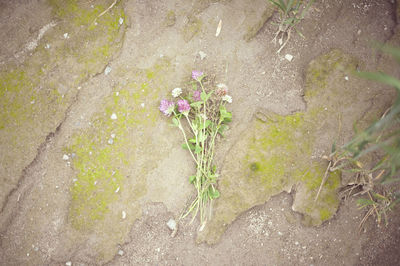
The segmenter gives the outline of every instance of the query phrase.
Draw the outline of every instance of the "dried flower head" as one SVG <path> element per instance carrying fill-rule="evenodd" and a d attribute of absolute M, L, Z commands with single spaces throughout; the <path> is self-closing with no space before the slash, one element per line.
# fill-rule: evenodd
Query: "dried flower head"
<path fill-rule="evenodd" d="M 182 89 L 180 88 L 176 88 L 172 90 L 172 96 L 176 98 L 177 97 L 181 95 L 182 91 Z"/>
<path fill-rule="evenodd" d="M 178 107 L 178 111 L 181 113 L 185 114 L 186 115 L 188 114 L 190 110 L 190 106 L 187 100 L 179 100 L 177 103 Z"/>
<path fill-rule="evenodd" d="M 198 70 L 193 70 L 192 73 L 192 78 L 197 81 L 201 81 L 202 75 L 203 77 L 203 72 Z"/>
<path fill-rule="evenodd" d="M 232 97 L 229 95 L 224 95 L 222 98 L 222 100 L 228 102 L 228 103 L 232 103 Z"/>
<path fill-rule="evenodd" d="M 226 95 L 228 93 L 228 89 L 227 85 L 223 83 L 219 83 L 218 85 L 217 83 L 217 89 L 218 87 L 217 94 L 217 95 L 222 96 Z"/>
<path fill-rule="evenodd" d="M 163 99 L 161 101 L 159 109 L 164 115 L 169 116 L 173 113 L 175 106 L 175 104 L 171 101 L 170 101 Z"/>

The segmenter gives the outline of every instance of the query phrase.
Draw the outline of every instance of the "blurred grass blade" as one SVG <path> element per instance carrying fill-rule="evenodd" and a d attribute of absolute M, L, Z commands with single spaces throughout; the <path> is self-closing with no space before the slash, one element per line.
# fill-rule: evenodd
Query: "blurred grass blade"
<path fill-rule="evenodd" d="M 397 79 L 391 76 L 381 72 L 361 72 L 356 74 L 359 76 L 370 80 L 372 80 L 376 81 L 395 87 L 400 93 L 400 81 Z"/>

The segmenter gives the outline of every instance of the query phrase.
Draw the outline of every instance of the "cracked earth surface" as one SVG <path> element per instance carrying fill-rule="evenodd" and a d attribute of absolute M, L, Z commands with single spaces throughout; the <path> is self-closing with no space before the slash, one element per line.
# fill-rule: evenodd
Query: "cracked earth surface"
<path fill-rule="evenodd" d="M 317 1 L 299 26 L 306 39 L 295 35 L 281 54 L 276 54 L 277 47 L 271 44 L 278 13 L 265 1 L 126 1 L 121 1 L 99 17 L 115 1 L 0 1 L 0 75 L 1 94 L 0 151 L 1 167 L 0 260 L 3 265 L 73 265 L 200 264 L 223 265 L 237 264 L 290 265 L 399 265 L 400 217 L 396 209 L 391 216 L 388 227 L 377 227 L 372 218 L 360 232 L 358 226 L 365 213 L 357 209 L 354 199 L 339 202 L 334 196 L 333 204 L 318 206 L 307 212 L 308 200 L 316 191 L 308 181 L 295 178 L 306 165 L 312 165 L 315 176 L 323 165 L 321 156 L 327 153 L 334 138 L 343 143 L 351 137 L 353 122 L 363 125 L 383 113 L 393 98 L 393 90 L 352 77 L 351 71 L 359 68 L 372 71 L 378 69 L 399 76 L 398 66 L 388 58 L 375 53 L 370 46 L 371 40 L 399 45 L 396 5 L 393 1 L 367 1 L 363 0 Z M 225 140 L 219 142 L 215 161 L 222 173 L 219 182 L 222 197 L 216 202 L 213 217 L 204 231 L 198 233 L 198 222 L 179 221 L 177 234 L 173 238 L 166 224 L 170 218 L 177 219 L 193 192 L 187 181 L 194 168 L 187 153 L 180 148 L 180 136 L 158 112 L 158 102 L 174 88 L 187 86 L 192 69 L 200 69 L 228 86 L 234 100 L 230 107 L 234 118 Z M 324 195 L 336 195 L 337 184 L 332 184 Z M 255 162 L 264 170 L 256 173 L 249 170 Z M 273 134 L 275 128 L 287 138 L 282 141 Z M 222 23 L 221 34 L 216 38 L 215 32 L 220 19 Z M 341 132 L 337 132 L 337 117 L 341 117 Z M 293 55 L 291 63 L 284 58 L 285 53 Z M 276 156 L 283 159 L 281 164 L 272 163 Z M 293 118 L 305 123 L 292 124 Z M 200 51 L 207 56 L 201 59 Z M 113 133 L 113 143 L 108 142 Z"/>

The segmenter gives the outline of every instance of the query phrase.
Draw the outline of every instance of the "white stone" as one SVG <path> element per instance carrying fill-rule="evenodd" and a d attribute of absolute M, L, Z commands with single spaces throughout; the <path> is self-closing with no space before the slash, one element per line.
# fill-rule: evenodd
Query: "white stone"
<path fill-rule="evenodd" d="M 64 264 L 67 266 L 72 266 L 72 262 L 70 261 L 69 261 Z"/>
<path fill-rule="evenodd" d="M 144 108 L 145 106 L 145 104 L 143 103 L 141 103 L 141 107 Z"/>
<path fill-rule="evenodd" d="M 120 187 L 118 187 L 115 191 L 115 193 L 118 193 L 120 189 Z"/>
<path fill-rule="evenodd" d="M 113 120 L 116 120 L 117 118 L 117 116 L 114 112 L 111 116 L 112 121 Z"/>
<path fill-rule="evenodd" d="M 119 19 L 119 24 L 122 25 L 124 21 L 124 20 L 121 16 Z"/>
<path fill-rule="evenodd" d="M 125 211 L 122 211 L 122 219 L 125 219 L 127 214 L 126 213 Z"/>
<path fill-rule="evenodd" d="M 123 256 L 124 252 L 123 250 L 119 250 L 118 253 L 118 255 Z"/>
<path fill-rule="evenodd" d="M 63 155 L 63 160 L 65 160 L 65 161 L 69 159 L 69 156 L 66 154 Z"/>
<path fill-rule="evenodd" d="M 107 66 L 104 71 L 104 74 L 107 75 L 111 72 L 112 68 L 109 66 Z"/>
<path fill-rule="evenodd" d="M 205 52 L 201 51 L 199 51 L 200 59 L 203 60 L 207 55 Z"/>
<path fill-rule="evenodd" d="M 69 34 L 68 33 L 64 33 L 63 37 L 64 35 L 64 39 L 68 39 L 69 38 Z"/>
<path fill-rule="evenodd" d="M 293 55 L 289 54 L 286 54 L 285 57 L 285 59 L 289 61 L 290 63 L 293 59 Z"/>
<path fill-rule="evenodd" d="M 175 220 L 174 219 L 170 219 L 167 223 L 168 228 L 173 231 L 175 231 L 177 229 L 177 225 Z"/>
<path fill-rule="evenodd" d="M 346 76 L 344 77 L 347 82 L 349 79 L 349 78 L 350 77 Z"/>

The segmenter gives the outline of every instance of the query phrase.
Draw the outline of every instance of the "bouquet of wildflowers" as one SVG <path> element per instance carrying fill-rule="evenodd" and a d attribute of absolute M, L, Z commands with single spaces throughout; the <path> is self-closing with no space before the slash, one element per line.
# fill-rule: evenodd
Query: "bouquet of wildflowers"
<path fill-rule="evenodd" d="M 225 84 L 218 84 L 215 89 L 209 89 L 204 86 L 203 80 L 206 76 L 200 71 L 192 71 L 192 90 L 184 94 L 181 88 L 175 88 L 172 92 L 172 96 L 178 99 L 176 103 L 165 99 L 161 100 L 160 111 L 165 115 L 172 118 L 173 125 L 179 128 L 182 133 L 184 140 L 182 147 L 188 150 L 196 165 L 196 174 L 189 177 L 189 181 L 196 188 L 197 194 L 195 198 L 181 218 L 185 218 L 188 214 L 193 213 L 193 220 L 200 212 L 200 219 L 201 229 L 204 228 L 207 218 L 207 212 L 211 216 L 211 206 L 212 200 L 219 197 L 219 193 L 216 187 L 216 182 L 218 175 L 213 161 L 216 140 L 219 135 L 223 136 L 223 132 L 227 129 L 227 123 L 231 121 L 232 114 L 226 110 L 225 104 L 232 102 L 232 98 L 227 93 L 228 90 Z"/>

